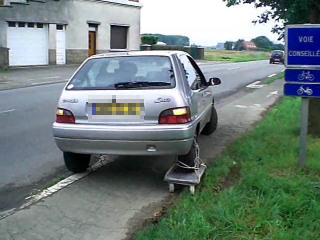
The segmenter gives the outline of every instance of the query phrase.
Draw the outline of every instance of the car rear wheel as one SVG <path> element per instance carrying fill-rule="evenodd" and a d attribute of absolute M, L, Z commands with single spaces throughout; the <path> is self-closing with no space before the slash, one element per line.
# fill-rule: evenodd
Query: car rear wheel
<path fill-rule="evenodd" d="M 197 153 L 197 137 L 195 136 L 193 143 L 190 150 L 186 155 L 182 155 L 178 156 L 178 160 L 190 167 L 194 167 L 195 165 L 195 161 Z"/>
<path fill-rule="evenodd" d="M 210 135 L 211 134 L 217 129 L 218 121 L 218 116 L 215 108 L 213 104 L 212 107 L 212 109 L 211 113 L 210 122 L 208 122 L 202 131 L 202 134 L 206 135 Z"/>
<path fill-rule="evenodd" d="M 78 173 L 86 171 L 86 170 L 89 166 L 90 160 L 90 155 L 88 154 L 79 154 L 67 152 L 64 152 L 63 154 L 66 167 L 68 170 L 74 173 Z"/>

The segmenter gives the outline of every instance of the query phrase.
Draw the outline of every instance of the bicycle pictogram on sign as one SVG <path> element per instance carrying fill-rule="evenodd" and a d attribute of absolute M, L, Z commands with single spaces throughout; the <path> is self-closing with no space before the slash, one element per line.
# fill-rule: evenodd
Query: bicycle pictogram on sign
<path fill-rule="evenodd" d="M 307 81 L 312 81 L 316 78 L 315 77 L 312 73 L 309 72 L 311 71 L 303 71 L 302 73 L 298 75 L 298 80 L 302 81 L 306 80 Z"/>
<path fill-rule="evenodd" d="M 305 90 L 303 86 L 299 86 L 301 87 L 297 90 L 297 94 L 299 95 L 303 95 L 304 93 L 310 96 L 313 94 L 313 90 L 311 88 L 307 87 L 306 86 Z"/>

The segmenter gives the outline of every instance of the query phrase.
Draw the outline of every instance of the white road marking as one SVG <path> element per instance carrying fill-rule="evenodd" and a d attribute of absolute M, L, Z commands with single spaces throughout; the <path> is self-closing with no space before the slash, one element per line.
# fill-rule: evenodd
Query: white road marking
<path fill-rule="evenodd" d="M 244 109 L 248 108 L 248 106 L 242 105 L 235 105 L 235 107 L 239 108 Z"/>
<path fill-rule="evenodd" d="M 7 113 L 12 112 L 17 110 L 15 109 L 10 109 L 8 110 L 0 111 L 0 114 L 5 113 Z"/>
<path fill-rule="evenodd" d="M 44 190 L 39 193 L 25 198 L 25 199 L 29 201 L 24 204 L 20 207 L 16 209 L 16 210 L 20 210 L 26 208 L 42 199 L 47 197 L 62 189 L 71 184 L 85 177 L 94 172 L 103 166 L 113 161 L 114 160 L 107 160 L 102 156 L 101 155 L 100 159 L 85 172 L 83 173 L 74 174 L 65 179 L 50 187 Z M 8 216 L 13 214 L 15 210 L 13 211 L 3 216 L 0 215 L 0 220 Z"/>
<path fill-rule="evenodd" d="M 48 76 L 50 77 L 45 77 L 34 79 L 26 79 L 26 81 L 34 81 L 46 79 L 57 79 L 61 77 L 58 76 Z"/>
<path fill-rule="evenodd" d="M 254 105 L 250 107 L 253 108 L 257 110 L 267 110 L 263 107 L 262 106 L 261 104 L 252 104 Z"/>
<path fill-rule="evenodd" d="M 241 68 L 239 67 L 236 67 L 232 68 L 227 69 L 229 70 L 236 70 Z"/>
<path fill-rule="evenodd" d="M 274 76 L 276 76 L 276 74 L 272 74 L 267 77 L 270 78 Z"/>
<path fill-rule="evenodd" d="M 245 87 L 249 88 L 258 89 L 263 87 L 266 85 L 260 84 L 260 85 L 258 84 L 262 81 L 257 81 L 255 82 L 250 84 Z"/>
<path fill-rule="evenodd" d="M 274 95 L 278 95 L 279 92 L 277 91 L 272 91 L 274 92 L 270 92 L 267 96 L 267 98 L 269 98 Z"/>
<path fill-rule="evenodd" d="M 40 85 L 44 84 L 55 83 L 53 82 L 38 82 L 36 83 L 31 83 L 31 85 L 39 85 L 40 83 Z"/>
<path fill-rule="evenodd" d="M 242 109 L 246 109 L 250 108 L 256 110 L 265 110 L 264 106 L 263 108 L 261 104 L 254 104 L 249 106 L 243 105 L 235 105 L 235 107 Z"/>

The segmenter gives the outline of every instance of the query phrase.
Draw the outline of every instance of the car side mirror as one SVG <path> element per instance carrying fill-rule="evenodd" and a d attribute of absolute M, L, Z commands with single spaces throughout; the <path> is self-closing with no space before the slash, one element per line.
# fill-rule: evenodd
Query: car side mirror
<path fill-rule="evenodd" d="M 212 77 L 214 78 L 210 78 L 209 81 L 210 85 L 213 85 L 211 86 L 216 85 L 220 85 L 221 83 L 221 82 L 220 78 L 218 78 Z"/>

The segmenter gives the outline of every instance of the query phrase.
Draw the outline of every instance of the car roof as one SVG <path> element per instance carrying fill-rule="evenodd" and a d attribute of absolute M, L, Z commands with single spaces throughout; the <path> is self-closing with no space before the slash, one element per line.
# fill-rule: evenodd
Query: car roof
<path fill-rule="evenodd" d="M 187 54 L 185 53 L 187 52 L 177 51 L 158 50 L 154 51 L 128 51 L 114 52 L 110 52 L 94 55 L 89 58 L 98 58 L 111 57 L 130 56 L 171 56 L 175 54 L 179 54 L 183 53 Z"/>

